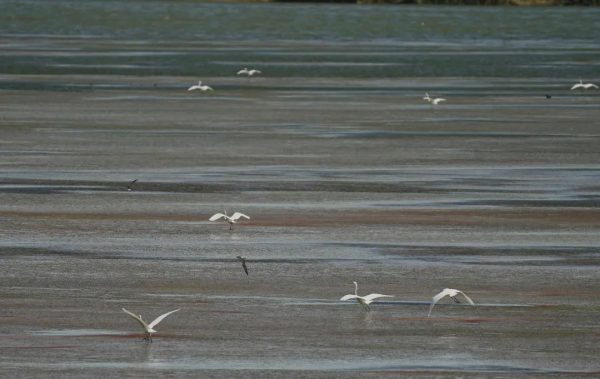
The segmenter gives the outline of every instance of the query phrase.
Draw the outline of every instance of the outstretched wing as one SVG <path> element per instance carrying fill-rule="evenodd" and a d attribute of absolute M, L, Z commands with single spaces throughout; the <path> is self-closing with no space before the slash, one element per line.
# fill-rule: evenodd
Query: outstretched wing
<path fill-rule="evenodd" d="M 470 305 L 475 305 L 473 301 L 464 293 L 461 291 L 457 290 L 457 292 L 461 294 L 467 301 Z"/>
<path fill-rule="evenodd" d="M 590 83 L 588 86 L 588 88 L 594 88 L 598 89 L 599 87 L 597 85 Z"/>
<path fill-rule="evenodd" d="M 250 219 L 250 217 L 246 215 L 239 212 L 235 212 L 231 217 L 232 220 L 236 220 L 242 217 L 248 219 Z"/>
<path fill-rule="evenodd" d="M 449 289 L 444 289 L 444 290 L 437 294 L 432 298 L 432 302 L 429 310 L 428 317 L 430 316 L 433 308 L 438 301 L 444 297 L 449 295 L 450 291 Z"/>
<path fill-rule="evenodd" d="M 373 300 L 378 298 L 385 297 L 394 297 L 391 295 L 386 295 L 373 293 L 365 296 L 363 298 L 367 304 L 371 303 Z"/>
<path fill-rule="evenodd" d="M 181 309 L 177 309 L 172 311 L 171 311 L 162 315 L 158 317 L 149 324 L 149 328 L 152 328 L 158 324 L 165 318 L 171 314 L 176 312 L 180 310 Z"/>
<path fill-rule="evenodd" d="M 145 330 L 152 328 L 147 324 L 137 315 L 129 311 L 124 308 L 121 310 L 133 318 L 140 323 Z"/>
<path fill-rule="evenodd" d="M 359 296 L 351 294 L 347 294 L 349 295 L 346 295 L 339 299 L 342 301 L 345 301 L 358 298 Z"/>
<path fill-rule="evenodd" d="M 242 266 L 244 270 L 247 275 L 249 274 L 247 266 L 245 261 L 242 261 Z"/>
<path fill-rule="evenodd" d="M 571 90 L 577 89 L 578 88 L 583 87 L 581 83 L 578 83 L 574 85 L 571 88 Z"/>
<path fill-rule="evenodd" d="M 227 217 L 223 214 L 221 213 L 217 213 L 215 214 L 209 218 L 209 221 L 214 221 L 218 220 L 222 218 L 226 218 Z"/>

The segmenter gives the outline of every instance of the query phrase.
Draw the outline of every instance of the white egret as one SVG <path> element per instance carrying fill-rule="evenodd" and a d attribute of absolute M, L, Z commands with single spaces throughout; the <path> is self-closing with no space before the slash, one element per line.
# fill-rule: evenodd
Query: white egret
<path fill-rule="evenodd" d="M 592 83 L 583 83 L 583 81 L 581 80 L 577 83 L 571 87 L 571 90 L 580 89 L 597 89 L 600 88 L 596 85 Z"/>
<path fill-rule="evenodd" d="M 129 315 L 141 324 L 145 331 L 145 336 L 144 340 L 149 341 L 147 342 L 152 342 L 152 334 L 158 332 L 152 328 L 158 324 L 165 318 L 171 314 L 176 312 L 181 309 L 177 309 L 161 315 L 154 320 L 148 324 L 143 320 L 141 315 L 136 315 L 122 307 L 122 311 Z"/>
<path fill-rule="evenodd" d="M 238 219 L 243 218 L 250 219 L 250 217 L 246 215 L 239 212 L 235 212 L 233 215 L 229 216 L 227 215 L 227 211 L 224 211 L 224 215 L 223 213 L 217 213 L 210 217 L 208 221 L 216 221 L 222 219 L 230 225 L 230 230 L 232 229 L 232 225 L 235 224 Z"/>
<path fill-rule="evenodd" d="M 427 101 L 434 105 L 436 105 L 443 101 L 447 101 L 446 100 L 445 98 L 431 98 L 427 92 L 425 95 L 426 96 L 422 98 Z"/>
<path fill-rule="evenodd" d="M 249 274 L 248 269 L 246 263 L 246 257 L 242 256 L 236 256 L 236 257 L 240 262 L 241 260 L 242 266 L 247 276 Z"/>
<path fill-rule="evenodd" d="M 205 91 L 213 91 L 213 90 L 210 86 L 206 85 L 203 85 L 201 80 L 199 80 L 197 85 L 192 85 L 192 86 L 188 88 L 188 91 L 198 90 Z"/>
<path fill-rule="evenodd" d="M 260 70 L 244 68 L 244 69 L 238 71 L 237 74 L 238 75 L 244 75 L 251 76 L 259 74 L 263 74 L 262 73 Z"/>
<path fill-rule="evenodd" d="M 473 301 L 464 293 L 459 290 L 446 288 L 432 298 L 432 303 L 429 310 L 428 317 L 430 317 L 433 308 L 437 302 L 446 296 L 449 296 L 456 304 L 461 302 L 455 297 L 460 293 L 467 301 L 471 305 L 475 305 Z"/>
<path fill-rule="evenodd" d="M 375 299 L 383 297 L 394 297 L 390 295 L 384 295 L 375 293 L 364 296 L 359 296 L 357 293 L 358 285 L 356 281 L 352 281 L 355 287 L 355 295 L 349 294 L 344 296 L 339 300 L 345 301 L 354 299 L 366 309 L 364 310 L 370 311 L 369 304 L 373 302 Z"/>

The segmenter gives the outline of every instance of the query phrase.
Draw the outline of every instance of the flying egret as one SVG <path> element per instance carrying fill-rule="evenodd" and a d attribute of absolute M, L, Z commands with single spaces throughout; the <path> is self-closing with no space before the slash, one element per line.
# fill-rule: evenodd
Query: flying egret
<path fill-rule="evenodd" d="M 238 75 L 244 75 L 251 76 L 259 74 L 263 74 L 262 73 L 260 70 L 244 68 L 244 69 L 238 71 L 237 74 Z"/>
<path fill-rule="evenodd" d="M 364 310 L 370 311 L 369 304 L 374 300 L 381 297 L 394 297 L 390 295 L 384 295 L 375 293 L 364 296 L 359 296 L 357 293 L 358 285 L 356 281 L 352 281 L 355 287 L 355 295 L 349 294 L 344 296 L 339 300 L 344 301 L 354 299 L 366 309 Z"/>
<path fill-rule="evenodd" d="M 425 95 L 426 96 L 422 98 L 427 101 L 434 105 L 436 105 L 443 101 L 447 101 L 446 100 L 445 98 L 431 98 L 427 92 Z"/>
<path fill-rule="evenodd" d="M 583 81 L 581 80 L 577 83 L 571 87 L 571 90 L 580 89 L 597 89 L 600 88 L 596 85 L 592 83 L 583 83 Z"/>
<path fill-rule="evenodd" d="M 455 297 L 460 293 L 467 301 L 471 305 L 475 305 L 473 301 L 464 293 L 459 290 L 446 288 L 432 298 L 432 303 L 429 310 L 428 317 L 430 317 L 433 308 L 437 302 L 446 296 L 449 296 L 456 304 L 461 302 Z"/>
<path fill-rule="evenodd" d="M 203 85 L 201 80 L 199 80 L 197 85 L 192 85 L 192 86 L 188 88 L 188 91 L 198 90 L 198 89 L 202 91 L 213 91 L 213 90 L 210 86 L 206 85 Z"/>
<path fill-rule="evenodd" d="M 131 191 L 133 190 L 133 186 L 138 180 L 139 179 L 134 179 L 134 180 L 130 182 L 127 186 L 127 191 Z"/>
<path fill-rule="evenodd" d="M 147 342 L 152 342 L 152 334 L 158 332 L 152 328 L 158 324 L 165 318 L 171 314 L 176 312 L 181 309 L 177 309 L 161 315 L 154 320 L 149 324 L 148 324 L 143 320 L 141 315 L 136 315 L 122 307 L 122 311 L 129 315 L 141 324 L 145 331 L 145 336 L 144 340 L 149 341 Z"/>
<path fill-rule="evenodd" d="M 241 260 L 242 266 L 247 276 L 249 274 L 248 269 L 246 263 L 246 257 L 242 256 L 236 256 L 236 257 L 240 262 Z"/>
<path fill-rule="evenodd" d="M 243 218 L 250 219 L 250 217 L 246 215 L 239 212 L 235 212 L 233 215 L 229 216 L 228 217 L 227 212 L 225 209 L 224 213 L 217 213 L 210 217 L 208 221 L 216 221 L 222 219 L 230 225 L 230 230 L 232 230 L 232 225 L 236 223 L 237 220 L 243 217 Z"/>

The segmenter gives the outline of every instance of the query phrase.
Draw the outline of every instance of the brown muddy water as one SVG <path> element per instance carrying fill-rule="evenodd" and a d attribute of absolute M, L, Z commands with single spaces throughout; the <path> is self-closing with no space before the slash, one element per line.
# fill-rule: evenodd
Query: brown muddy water
<path fill-rule="evenodd" d="M 296 67 L 281 57 L 294 61 L 293 49 L 252 39 L 264 76 L 236 78 L 235 71 L 245 65 L 239 52 L 250 55 L 249 41 L 144 43 L 148 65 L 165 67 L 165 73 L 126 72 L 130 63 L 118 53 L 129 45 L 135 51 L 141 42 L 86 37 L 17 35 L 7 28 L 1 38 L 6 59 L 0 76 L 0 377 L 591 377 L 600 375 L 600 93 L 570 91 L 578 65 L 568 65 L 569 77 L 528 76 L 528 57 L 512 56 L 513 72 L 444 72 L 442 62 L 432 57 L 443 49 L 451 58 L 438 58 L 459 68 L 460 59 L 479 53 L 484 61 L 532 41 L 514 41 L 506 45 L 472 46 L 467 37 L 450 35 L 450 42 L 435 40 L 399 47 L 390 41 L 290 41 L 305 57 Z M 437 62 L 441 74 L 388 75 L 377 66 L 343 65 L 347 51 L 377 59 L 393 51 Z M 189 66 L 165 60 L 159 51 L 177 49 L 188 59 L 192 50 L 213 64 L 216 73 L 199 77 L 186 74 Z M 162 321 L 152 344 L 144 343 L 140 326 L 120 310 L 124 307 L 149 319 L 179 307 L 181 310 Z M 539 54 L 572 54 L 590 58 L 597 66 L 598 48 L 563 40 Z M 432 296 L 446 287 L 464 290 L 477 305 L 439 301 L 430 318 L 426 317 Z M 357 304 L 338 301 L 358 282 L 360 295 L 372 292 L 393 295 L 371 305 L 367 313 Z M 112 57 L 116 60 L 103 73 L 81 68 L 77 53 Z M 241 211 L 252 218 L 229 229 L 225 223 L 209 223 L 212 213 Z M 342 67 L 362 67 L 333 76 L 329 68 L 307 75 L 312 64 L 329 67 L 330 58 Z M 356 12 L 356 8 L 299 6 L 304 13 Z M 449 99 L 435 108 L 421 99 L 426 91 Z M 200 79 L 216 89 L 204 94 L 185 90 Z M 414 17 L 434 16 L 434 9 L 407 8 Z M 38 74 L 9 61 L 38 64 Z M 362 7 L 380 18 L 388 7 Z M 248 276 L 235 256 L 247 256 Z M 296 9 L 264 4 L 264 11 Z M 564 16 L 551 13 L 548 23 Z M 235 5 L 201 5 L 210 9 Z M 130 192 L 127 183 L 139 179 Z"/>

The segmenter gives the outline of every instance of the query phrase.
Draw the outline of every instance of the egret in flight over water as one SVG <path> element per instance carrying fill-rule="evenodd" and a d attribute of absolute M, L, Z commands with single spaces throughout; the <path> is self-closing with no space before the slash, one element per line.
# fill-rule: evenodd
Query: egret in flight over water
<path fill-rule="evenodd" d="M 242 266 L 247 276 L 249 274 L 248 269 L 246 263 L 246 257 L 242 256 L 238 256 L 236 257 L 240 262 L 241 260 Z"/>
<path fill-rule="evenodd" d="M 449 296 L 456 304 L 461 302 L 455 297 L 460 293 L 467 301 L 471 305 L 475 305 L 473 301 L 464 293 L 459 290 L 446 288 L 434 296 L 429 310 L 428 317 L 430 317 L 433 308 L 438 301 L 447 296 Z"/>
<path fill-rule="evenodd" d="M 141 324 L 145 331 L 145 336 L 144 340 L 149 341 L 147 342 L 152 342 L 152 334 L 158 332 L 152 328 L 158 324 L 165 318 L 171 314 L 176 312 L 181 309 L 177 309 L 161 315 L 154 320 L 148 324 L 143 320 L 141 315 L 136 315 L 124 308 L 122 308 L 122 311 L 129 315 Z"/>
<path fill-rule="evenodd" d="M 431 98 L 427 92 L 425 95 L 426 96 L 422 98 L 427 101 L 434 105 L 436 105 L 443 101 L 447 101 L 446 100 L 445 98 Z"/>
<path fill-rule="evenodd" d="M 355 295 L 349 294 L 344 296 L 339 300 L 345 301 L 354 299 L 366 309 L 364 310 L 370 311 L 369 304 L 373 302 L 375 299 L 383 297 L 394 297 L 390 295 L 375 294 L 377 293 L 370 294 L 363 297 L 357 294 L 358 285 L 356 281 L 352 281 L 355 287 Z"/>
<path fill-rule="evenodd" d="M 237 74 L 238 75 L 244 75 L 251 76 L 259 74 L 263 74 L 262 73 L 260 70 L 244 68 L 244 69 L 238 71 Z"/>
<path fill-rule="evenodd" d="M 227 212 L 225 209 L 224 213 L 217 213 L 210 217 L 208 221 L 216 221 L 222 219 L 230 225 L 230 231 L 232 228 L 233 224 L 235 224 L 238 219 L 243 218 L 250 219 L 250 217 L 244 214 L 239 212 L 235 212 L 233 215 L 229 216 L 228 217 Z"/>
<path fill-rule="evenodd" d="M 213 90 L 210 86 L 206 85 L 203 85 L 201 80 L 199 80 L 197 85 L 192 85 L 192 86 L 188 88 L 188 91 L 198 90 L 205 91 L 213 91 Z"/>
<path fill-rule="evenodd" d="M 581 80 L 577 83 L 571 87 L 571 90 L 580 89 L 597 89 L 600 88 L 596 85 L 592 83 L 583 83 L 583 81 Z"/>

